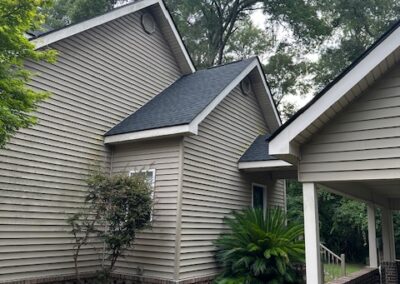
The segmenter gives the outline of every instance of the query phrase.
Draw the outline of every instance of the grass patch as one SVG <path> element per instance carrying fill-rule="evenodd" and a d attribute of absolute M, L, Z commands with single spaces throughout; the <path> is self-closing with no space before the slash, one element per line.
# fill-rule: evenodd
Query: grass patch
<path fill-rule="evenodd" d="M 341 276 L 341 269 L 339 265 L 325 264 L 324 263 L 325 278 L 325 282 L 328 282 L 333 280 Z M 350 263 L 346 263 L 346 275 L 348 275 L 354 272 L 361 270 L 361 269 L 366 266 L 364 264 Z"/>

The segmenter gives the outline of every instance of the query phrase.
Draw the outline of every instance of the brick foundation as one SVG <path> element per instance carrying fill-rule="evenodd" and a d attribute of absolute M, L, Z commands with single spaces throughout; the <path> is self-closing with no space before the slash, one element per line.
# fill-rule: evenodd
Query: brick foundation
<path fill-rule="evenodd" d="M 329 284 L 379 284 L 380 282 L 380 278 L 379 269 L 375 268 L 365 268 L 361 270 L 353 273 L 347 276 L 341 277 L 333 281 L 329 282 Z"/>
<path fill-rule="evenodd" d="M 113 275 L 113 280 L 112 284 L 134 284 L 138 283 L 149 284 L 178 284 L 176 283 L 183 284 L 211 284 L 215 278 L 215 276 L 208 276 L 185 280 L 175 281 L 170 280 L 154 279 L 141 277 L 137 276 L 121 275 Z"/>
<path fill-rule="evenodd" d="M 398 264 L 395 262 L 382 262 L 381 265 L 381 274 L 382 284 L 397 284 L 399 279 L 398 270 Z"/>
<path fill-rule="evenodd" d="M 209 276 L 201 277 L 193 279 L 177 281 L 158 279 L 136 276 L 113 274 L 110 284 L 211 284 L 215 278 L 215 276 Z M 36 279 L 29 279 L 6 282 L 8 284 L 77 284 L 77 282 L 74 275 L 68 275 L 64 276 L 45 277 Z M 81 276 L 82 283 L 87 284 L 97 284 L 97 282 L 94 274 L 86 274 Z"/>

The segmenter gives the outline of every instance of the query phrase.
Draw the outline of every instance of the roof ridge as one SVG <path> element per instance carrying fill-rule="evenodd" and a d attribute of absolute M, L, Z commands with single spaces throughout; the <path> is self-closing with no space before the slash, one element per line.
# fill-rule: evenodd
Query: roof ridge
<path fill-rule="evenodd" d="M 198 70 L 199 71 L 207 70 L 222 67 L 233 64 L 240 63 L 240 62 L 253 60 L 257 58 L 257 56 L 252 56 L 254 57 L 245 58 L 230 62 L 228 62 L 221 64 L 208 67 L 204 69 Z"/>

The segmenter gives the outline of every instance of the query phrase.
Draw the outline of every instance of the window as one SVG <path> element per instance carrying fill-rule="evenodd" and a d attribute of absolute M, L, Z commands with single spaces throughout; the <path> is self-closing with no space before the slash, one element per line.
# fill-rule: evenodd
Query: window
<path fill-rule="evenodd" d="M 129 172 L 129 176 L 142 172 L 143 173 L 146 175 L 147 182 L 150 184 L 151 188 L 151 199 L 154 200 L 154 192 L 155 184 L 156 170 L 154 169 L 150 169 L 146 170 L 134 170 Z M 150 217 L 150 221 L 154 220 L 153 219 L 153 212 L 152 212 Z"/>
<path fill-rule="evenodd" d="M 146 175 L 147 182 L 151 185 L 152 189 L 153 190 L 154 190 L 155 180 L 155 169 L 150 169 L 146 170 L 138 171 L 140 170 L 134 170 L 129 172 L 129 176 L 133 176 L 131 175 L 142 172 Z M 153 199 L 153 196 L 152 197 Z"/>
<path fill-rule="evenodd" d="M 257 184 L 253 183 L 252 186 L 252 207 L 257 208 L 261 208 L 264 212 L 266 209 L 266 186 L 264 185 Z"/>

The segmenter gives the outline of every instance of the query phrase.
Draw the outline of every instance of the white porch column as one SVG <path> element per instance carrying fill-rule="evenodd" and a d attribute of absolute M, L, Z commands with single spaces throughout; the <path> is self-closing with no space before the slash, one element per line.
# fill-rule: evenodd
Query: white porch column
<path fill-rule="evenodd" d="M 377 249 L 376 234 L 376 229 L 375 208 L 373 204 L 367 204 L 368 225 L 368 232 L 369 252 L 369 266 L 374 268 L 378 267 Z"/>
<path fill-rule="evenodd" d="M 319 222 L 318 211 L 318 197 L 316 185 L 313 183 L 303 183 L 303 194 L 304 216 L 305 249 L 306 261 L 306 277 L 307 283 L 320 284 L 322 283 L 322 276 L 320 256 Z"/>
<path fill-rule="evenodd" d="M 382 208 L 382 231 L 383 253 L 383 260 L 385 261 L 394 262 L 395 260 L 395 243 L 394 239 L 393 218 L 392 213 L 390 209 L 386 208 Z"/>

